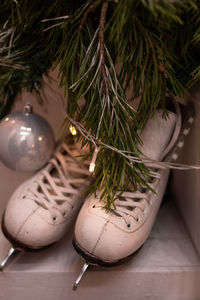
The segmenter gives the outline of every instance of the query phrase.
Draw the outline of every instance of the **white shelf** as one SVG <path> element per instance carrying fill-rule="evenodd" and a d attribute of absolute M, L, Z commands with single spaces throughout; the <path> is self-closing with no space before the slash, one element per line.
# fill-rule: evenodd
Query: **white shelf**
<path fill-rule="evenodd" d="M 72 233 L 70 233 L 59 243 L 39 253 L 23 253 L 15 258 L 13 261 L 0 276 L 0 299 L 5 300 L 43 300 L 86 299 L 88 300 L 111 299 L 160 300 L 200 300 L 200 261 L 196 251 L 193 246 L 186 230 L 176 210 L 171 201 L 167 201 L 161 208 L 157 220 L 150 237 L 143 247 L 132 259 L 120 266 L 109 268 L 100 268 L 90 267 L 87 273 L 76 292 L 72 291 L 72 286 L 82 266 L 82 260 L 73 249 L 71 242 Z M 7 251 L 9 246 L 7 240 L 0 234 L 0 258 L 3 258 Z"/>

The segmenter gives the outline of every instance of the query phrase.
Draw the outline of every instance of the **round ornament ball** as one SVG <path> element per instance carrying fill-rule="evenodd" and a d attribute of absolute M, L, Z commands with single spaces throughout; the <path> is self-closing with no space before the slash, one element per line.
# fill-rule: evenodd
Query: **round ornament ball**
<path fill-rule="evenodd" d="M 0 160 L 8 167 L 16 171 L 21 172 L 32 172 L 37 170 L 43 167 L 51 157 L 53 153 L 55 146 L 55 141 L 53 131 L 52 129 L 45 119 L 38 115 L 32 112 L 32 107 L 30 104 L 26 104 L 23 112 L 15 112 L 8 115 L 1 120 L 0 125 Z"/>

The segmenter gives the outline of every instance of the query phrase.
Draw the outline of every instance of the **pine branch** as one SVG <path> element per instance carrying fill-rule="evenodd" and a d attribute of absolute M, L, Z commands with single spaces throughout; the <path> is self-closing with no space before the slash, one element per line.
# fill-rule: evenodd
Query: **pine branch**
<path fill-rule="evenodd" d="M 107 0 L 105 1 L 104 1 L 102 5 L 100 18 L 99 31 L 100 50 L 101 58 L 101 67 L 102 79 L 103 91 L 105 95 L 107 94 L 106 79 L 106 75 L 105 60 L 105 56 L 104 39 L 104 34 L 105 28 L 106 16 L 108 5 L 108 4 Z"/>
<path fill-rule="evenodd" d="M 65 88 L 67 99 L 67 118 L 64 127 L 64 133 L 70 124 L 74 123 L 80 130 L 78 137 L 85 144 L 89 144 L 92 153 L 96 145 L 101 147 L 96 162 L 97 179 L 94 186 L 94 190 L 103 189 L 102 195 L 107 198 L 107 208 L 114 203 L 116 191 L 126 189 L 129 185 L 136 189 L 138 185 L 145 186 L 149 178 L 149 173 L 147 167 L 139 161 L 140 152 L 137 145 L 142 142 L 137 134 L 149 117 L 160 105 L 165 112 L 165 98 L 168 93 L 181 96 L 199 79 L 200 60 L 199 56 L 200 42 L 199 34 L 200 16 L 200 2 L 195 0 L 177 1 L 158 0 L 154 1 L 129 0 L 107 1 L 103 0 L 57 1 L 50 0 L 45 2 L 25 0 L 16 2 L 4 0 L 0 4 L 1 19 L 0 23 L 0 108 L 11 103 L 16 95 L 24 88 L 39 93 L 43 83 L 43 77 L 52 66 L 59 65 L 59 83 Z M 139 96 L 141 101 L 136 112 L 132 107 L 129 101 L 136 101 Z M 80 114 L 80 122 L 76 123 L 76 114 Z M 84 98 L 84 106 L 79 104 Z"/>
<path fill-rule="evenodd" d="M 94 8 L 96 4 L 99 0 L 93 0 L 89 6 L 87 8 L 84 13 L 80 23 L 79 30 L 81 31 L 89 14 Z"/>

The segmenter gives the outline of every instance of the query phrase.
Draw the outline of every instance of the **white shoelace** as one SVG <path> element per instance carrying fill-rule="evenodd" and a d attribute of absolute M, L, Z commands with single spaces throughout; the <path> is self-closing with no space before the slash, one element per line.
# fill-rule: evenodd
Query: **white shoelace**
<path fill-rule="evenodd" d="M 111 209 L 111 213 L 115 214 L 123 218 L 128 228 L 129 226 L 130 228 L 130 217 L 134 219 L 136 223 L 140 223 L 140 215 L 137 210 L 141 211 L 142 214 L 146 214 L 147 210 L 147 206 L 151 206 L 151 200 L 149 194 L 146 192 L 149 190 L 146 186 L 145 188 L 138 188 L 138 190 L 134 192 L 124 192 L 115 200 L 116 210 Z M 157 189 L 156 188 L 159 183 L 160 178 L 161 174 L 159 170 L 158 169 L 156 173 L 155 171 L 153 172 L 157 174 L 156 177 L 153 177 L 153 182 L 147 184 L 153 189 Z"/>
<path fill-rule="evenodd" d="M 77 145 L 70 145 L 62 144 L 57 151 L 54 156 L 49 162 L 47 166 L 36 176 L 34 182 L 31 187 L 28 188 L 29 193 L 29 197 L 39 205 L 50 212 L 53 220 L 55 221 L 57 217 L 57 213 L 63 214 L 63 217 L 67 217 L 67 212 L 70 212 L 74 207 L 73 198 L 80 193 L 80 188 L 84 185 L 89 174 L 88 167 L 89 163 L 86 161 L 81 163 L 75 156 L 81 155 L 85 152 L 82 150 L 78 150 Z"/>

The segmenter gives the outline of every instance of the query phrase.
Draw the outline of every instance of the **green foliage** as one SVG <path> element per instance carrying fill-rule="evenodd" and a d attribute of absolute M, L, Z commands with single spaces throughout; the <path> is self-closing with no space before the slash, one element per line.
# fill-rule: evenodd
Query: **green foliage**
<path fill-rule="evenodd" d="M 191 0 L 185 1 L 151 0 L 111 0 L 53 1 L 25 0 L 17 1 L 5 0 L 0 3 L 1 18 L 0 24 L 0 107 L 2 115 L 18 93 L 24 88 L 39 93 L 43 83 L 43 75 L 47 75 L 51 67 L 59 66 L 59 77 L 60 85 L 65 87 L 67 99 L 67 118 L 64 125 L 64 132 L 72 122 L 80 132 L 78 138 L 82 140 L 83 144 L 89 144 L 92 152 L 97 145 L 99 149 L 96 164 L 97 179 L 94 185 L 94 189 L 103 188 L 103 196 L 108 198 L 107 209 L 114 200 L 116 191 L 130 187 L 135 189 L 139 185 L 145 186 L 150 178 L 148 168 L 143 164 L 136 162 L 139 156 L 138 143 L 142 143 L 138 135 L 138 130 L 142 129 L 147 119 L 159 106 L 165 110 L 165 100 L 166 94 L 170 94 L 182 96 L 191 86 L 199 80 L 200 62 L 199 54 L 200 40 L 200 1 Z M 129 104 L 137 102 L 138 96 L 141 100 L 137 112 Z M 84 105 L 80 104 L 84 98 Z"/>

